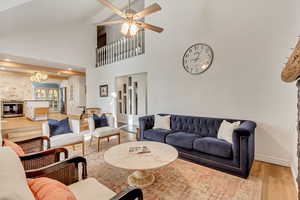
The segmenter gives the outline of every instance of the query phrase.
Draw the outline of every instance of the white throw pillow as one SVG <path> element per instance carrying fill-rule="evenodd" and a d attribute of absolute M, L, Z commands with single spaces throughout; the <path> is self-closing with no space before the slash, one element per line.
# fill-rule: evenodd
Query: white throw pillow
<path fill-rule="evenodd" d="M 222 122 L 218 131 L 218 139 L 222 139 L 232 144 L 233 143 L 232 138 L 233 130 L 237 128 L 240 124 L 240 121 L 239 121 L 232 123 L 229 122 L 225 120 L 222 121 L 224 122 Z"/>
<path fill-rule="evenodd" d="M 155 121 L 153 129 L 158 129 L 156 128 L 162 129 L 171 130 L 170 128 L 170 124 L 171 116 L 169 115 L 165 116 L 155 115 Z"/>

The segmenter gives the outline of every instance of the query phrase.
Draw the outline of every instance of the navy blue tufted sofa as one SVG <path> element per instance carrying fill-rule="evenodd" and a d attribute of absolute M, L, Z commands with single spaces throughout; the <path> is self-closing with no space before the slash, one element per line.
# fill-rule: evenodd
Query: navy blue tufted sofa
<path fill-rule="evenodd" d="M 256 123 L 252 121 L 214 118 L 197 117 L 193 116 L 171 115 L 171 130 L 159 129 L 152 129 L 154 125 L 154 115 L 139 118 L 140 130 L 140 140 L 155 141 L 169 144 L 175 147 L 178 151 L 181 158 L 188 160 L 241 177 L 247 178 L 249 174 L 254 159 L 255 143 L 255 133 Z M 226 141 L 217 138 L 218 130 L 223 120 L 226 120 L 230 122 L 241 121 L 240 126 L 233 131 L 233 144 L 231 144 Z"/>

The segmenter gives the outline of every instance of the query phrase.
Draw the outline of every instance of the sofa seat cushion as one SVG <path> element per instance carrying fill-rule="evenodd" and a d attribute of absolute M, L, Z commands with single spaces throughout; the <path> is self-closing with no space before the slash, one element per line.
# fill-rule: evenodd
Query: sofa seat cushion
<path fill-rule="evenodd" d="M 228 142 L 227 141 L 211 137 L 202 137 L 204 138 L 199 138 L 195 140 L 193 146 L 194 150 L 213 155 L 225 158 L 231 158 L 232 156 L 232 145 Z"/>
<path fill-rule="evenodd" d="M 87 178 L 89 179 L 82 180 L 73 184 L 69 186 L 68 186 L 75 196 L 77 200 L 108 200 L 115 196 L 117 194 L 105 186 L 99 183 L 96 179 L 92 178 Z"/>
<path fill-rule="evenodd" d="M 144 131 L 144 136 L 145 138 L 153 141 L 162 142 L 164 143 L 166 139 L 166 136 L 172 132 L 171 130 L 163 129 L 149 129 Z"/>
<path fill-rule="evenodd" d="M 114 128 L 107 126 L 106 127 L 96 128 L 94 132 L 94 135 L 92 136 L 99 137 L 103 137 L 113 135 L 118 133 L 121 131 L 117 128 Z"/>
<path fill-rule="evenodd" d="M 199 136 L 195 134 L 183 132 L 174 132 L 176 133 L 169 134 L 166 138 L 166 143 L 172 145 L 187 149 L 193 149 L 193 143 L 195 139 L 199 138 Z"/>
<path fill-rule="evenodd" d="M 50 138 L 51 147 L 59 147 L 71 144 L 78 143 L 82 141 L 84 141 L 84 135 L 82 134 L 78 135 L 80 134 L 69 133 L 71 134 L 66 134 L 54 136 Z"/>

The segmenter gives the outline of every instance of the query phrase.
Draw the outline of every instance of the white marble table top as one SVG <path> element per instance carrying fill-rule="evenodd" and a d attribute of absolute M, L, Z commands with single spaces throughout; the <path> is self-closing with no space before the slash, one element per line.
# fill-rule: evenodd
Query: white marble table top
<path fill-rule="evenodd" d="M 116 167 L 124 169 L 133 170 L 147 170 L 159 168 L 169 164 L 177 159 L 178 155 L 178 151 L 173 147 L 169 145 L 162 143 L 157 142 L 141 141 L 136 142 L 130 142 L 121 144 L 113 147 L 106 151 L 104 155 L 104 161 Z M 151 153 L 137 154 L 129 153 L 129 147 L 136 147 L 138 146 L 146 146 L 150 149 Z"/>

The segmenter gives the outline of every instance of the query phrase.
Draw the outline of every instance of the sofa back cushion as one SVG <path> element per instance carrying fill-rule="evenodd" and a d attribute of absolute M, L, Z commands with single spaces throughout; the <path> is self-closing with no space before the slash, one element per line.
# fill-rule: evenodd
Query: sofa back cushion
<path fill-rule="evenodd" d="M 72 129 L 70 128 L 69 119 L 70 118 L 66 118 L 62 120 L 59 120 L 61 121 L 49 119 L 48 122 L 49 127 L 50 131 L 50 137 L 64 134 L 72 133 Z"/>
<path fill-rule="evenodd" d="M 95 114 L 93 114 L 93 118 L 95 127 L 95 129 L 103 127 L 105 127 L 109 126 L 107 118 L 105 114 L 104 114 L 100 116 L 99 116 Z"/>
<path fill-rule="evenodd" d="M 11 150 L 10 148 L 4 147 L 0 149 L 0 156 L 1 160 L 0 169 L 0 199 L 19 200 L 35 200 L 35 199 L 29 188 L 27 183 L 25 174 L 24 169 L 20 160 L 16 153 Z"/>
<path fill-rule="evenodd" d="M 221 124 L 224 119 L 216 118 L 199 117 L 195 116 L 172 115 L 171 115 L 171 129 L 174 131 L 178 131 L 197 134 L 198 135 L 202 137 L 207 137 L 207 136 L 216 138 L 218 133 L 219 128 Z M 239 120 L 225 119 L 226 120 L 230 122 L 238 121 Z"/>

